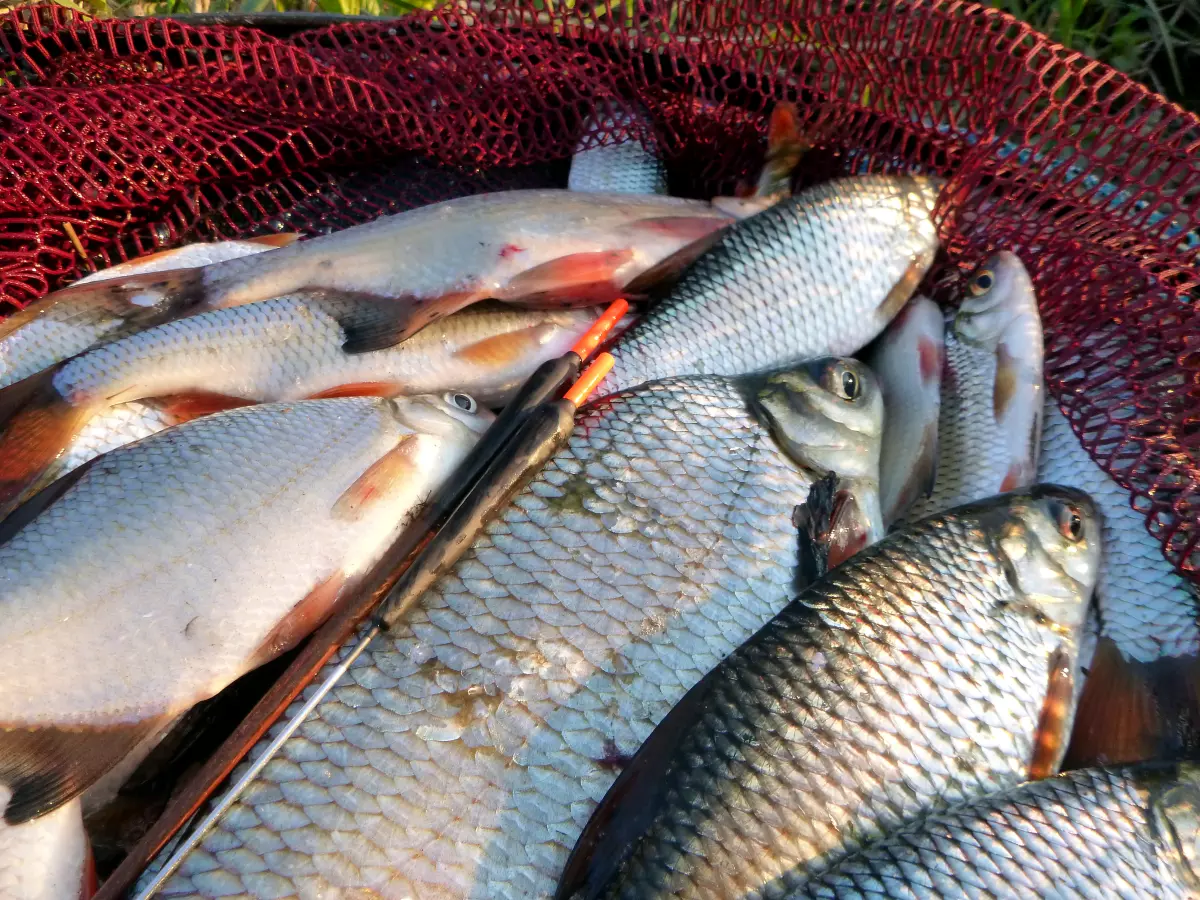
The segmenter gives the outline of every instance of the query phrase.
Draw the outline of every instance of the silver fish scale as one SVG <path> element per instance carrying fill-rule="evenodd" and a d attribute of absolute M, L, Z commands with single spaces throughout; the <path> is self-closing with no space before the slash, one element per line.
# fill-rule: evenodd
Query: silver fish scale
<path fill-rule="evenodd" d="M 1124 653 L 1140 661 L 1200 652 L 1200 605 L 1194 588 L 1180 577 L 1162 555 L 1159 543 L 1145 528 L 1144 517 L 1131 508 L 1130 495 L 1093 461 L 1052 399 L 1048 401 L 1045 410 L 1038 478 L 1043 481 L 1081 488 L 1092 496 L 1103 513 L 1103 552 L 1096 594 L 1101 620 L 1101 633 L 1113 639 Z"/>
<path fill-rule="evenodd" d="M 1010 463 L 1005 434 L 995 419 L 993 399 L 997 368 L 996 353 L 961 340 L 949 329 L 945 337 L 945 363 L 939 418 L 939 444 L 935 486 L 929 496 L 917 500 L 901 520 L 909 522 L 996 494 L 1007 476 Z"/>
<path fill-rule="evenodd" d="M 913 825 L 853 855 L 791 895 L 787 900 L 873 898 L 937 897 L 946 900 L 987 897 L 999 900 L 1036 897 L 1066 900 L 1164 900 L 1195 896 L 1164 856 L 1167 849 L 1152 820 L 1147 791 L 1131 769 L 1090 769 L 1028 784 Z"/>
<path fill-rule="evenodd" d="M 930 519 L 853 558 L 787 608 L 713 673 L 699 719 L 690 727 L 671 757 L 688 765 L 668 768 L 663 777 L 665 801 L 630 857 L 621 879 L 604 895 L 610 898 L 775 898 L 846 853 L 917 816 L 1017 784 L 1026 778 L 1037 724 L 1045 700 L 1050 659 L 1059 639 L 1027 615 L 998 608 L 1017 599 L 981 530 L 952 515 Z"/>
<path fill-rule="evenodd" d="M 601 388 L 611 392 L 658 378 L 696 373 L 734 375 L 780 366 L 797 360 L 855 354 L 881 331 L 889 318 L 877 309 L 919 254 L 933 255 L 937 238 L 918 179 L 864 177 L 834 181 L 807 190 L 731 227 L 719 244 L 695 262 L 672 292 L 631 329 L 614 350 L 615 366 Z"/>
<path fill-rule="evenodd" d="M 789 596 L 797 560 L 791 510 L 807 496 L 810 480 L 778 450 L 732 383 L 712 378 L 660 383 L 595 404 L 584 412 L 573 438 L 426 597 L 404 626 L 377 640 L 164 888 L 166 897 L 352 897 L 365 888 L 387 898 L 533 898 L 550 896 L 572 845 L 621 766 L 686 690 L 781 608 Z"/>
<path fill-rule="evenodd" d="M 627 139 L 621 143 L 577 151 L 573 156 L 568 181 L 568 189 L 578 191 L 641 194 L 667 194 L 667 170 L 656 156 L 635 140 Z"/>

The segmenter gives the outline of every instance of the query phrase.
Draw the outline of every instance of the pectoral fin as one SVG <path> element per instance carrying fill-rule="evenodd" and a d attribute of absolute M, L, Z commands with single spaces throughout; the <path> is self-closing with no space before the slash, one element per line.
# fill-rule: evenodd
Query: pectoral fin
<path fill-rule="evenodd" d="M 495 294 L 495 298 L 519 305 L 544 308 L 589 305 L 615 299 L 619 294 L 618 271 L 634 259 L 635 252 L 629 248 L 589 252 L 567 255 L 533 267 L 513 277 L 503 289 Z"/>
<path fill-rule="evenodd" d="M 385 499 L 395 485 L 413 476 L 418 464 L 415 456 L 420 447 L 419 436 L 414 434 L 406 437 L 369 467 L 342 495 L 335 504 L 332 511 L 336 518 L 351 521 L 358 520 L 368 512 L 373 505 Z"/>

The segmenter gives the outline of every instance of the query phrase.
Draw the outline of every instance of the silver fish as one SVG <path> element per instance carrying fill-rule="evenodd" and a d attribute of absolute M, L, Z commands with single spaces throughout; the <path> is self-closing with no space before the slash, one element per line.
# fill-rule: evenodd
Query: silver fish
<path fill-rule="evenodd" d="M 4 900 L 88 900 L 95 889 L 95 875 L 79 800 L 75 800 L 40 818 L 18 825 L 9 825 L 0 820 L 0 897 Z M 0 786 L 0 806 L 7 805 L 10 793 L 7 788 Z"/>
<path fill-rule="evenodd" d="M 1087 769 L 1020 786 L 911 825 L 867 847 L 788 896 L 786 900 L 845 900 L 925 897 L 952 900 L 983 897 L 1007 900 L 1036 897 L 1063 900 L 1107 900 L 1111 898 L 1169 900 L 1195 898 L 1200 879 L 1194 848 L 1200 843 L 1200 773 L 1195 766 L 1156 765 L 1133 768 Z"/>
<path fill-rule="evenodd" d="M 651 309 L 612 351 L 617 362 L 600 391 L 619 390 L 656 378 L 693 374 L 734 375 L 786 365 L 800 359 L 855 353 L 877 336 L 910 297 L 933 258 L 938 243 L 931 215 L 943 182 L 937 178 L 866 176 L 835 180 L 809 189 L 731 227 L 711 251 L 704 254 L 660 303 Z"/>
<path fill-rule="evenodd" d="M 57 303 L 49 300 L 35 303 L 0 322 L 0 388 L 13 384 L 73 355 L 132 330 L 134 324 L 100 304 Z M 247 240 L 188 245 L 176 249 L 150 254 L 90 275 L 75 282 L 74 288 L 105 280 L 184 267 L 199 266 L 263 252 L 295 242 L 296 235 L 267 235 Z M 136 311 L 131 311 L 131 319 L 137 319 Z"/>
<path fill-rule="evenodd" d="M 625 760 L 692 684 L 781 607 L 792 590 L 798 543 L 790 518 L 829 453 L 836 453 L 849 429 L 877 445 L 883 405 L 868 369 L 855 361 L 825 360 L 773 379 L 741 381 L 713 377 L 665 380 L 595 402 L 583 410 L 575 435 L 400 626 L 376 640 L 165 886 L 160 896 L 306 896 L 365 889 L 385 898 L 549 897 L 575 838 Z M 771 434 L 793 435 L 798 424 L 810 438 L 799 465 L 782 452 Z M 861 390 L 852 401 L 838 395 L 845 370 L 857 373 Z"/>
<path fill-rule="evenodd" d="M 885 425 L 880 474 L 880 497 L 884 522 L 890 526 L 919 498 L 932 493 L 936 477 L 938 453 L 938 425 L 944 357 L 944 321 L 942 312 L 932 300 L 919 295 L 913 298 L 871 348 L 865 358 L 880 382 L 885 404 Z"/>
<path fill-rule="evenodd" d="M 1174 567 L 1164 558 L 1158 541 L 1146 529 L 1143 516 L 1132 509 L 1131 495 L 1094 462 L 1051 397 L 1045 405 L 1038 477 L 1087 491 L 1102 511 L 1104 553 L 1096 593 L 1102 634 L 1111 638 L 1127 657 L 1146 663 L 1162 657 L 1200 653 L 1200 607 L 1195 588 L 1175 573 Z"/>
<path fill-rule="evenodd" d="M 618 104 L 610 102 L 599 105 L 594 115 L 585 122 L 583 133 L 572 158 L 567 188 L 576 191 L 667 195 L 667 171 L 658 156 L 658 150 L 645 111 L 638 109 L 631 113 L 624 112 Z M 595 146 L 597 135 L 607 133 L 614 142 Z"/>
<path fill-rule="evenodd" d="M 687 694 L 643 744 L 589 822 L 562 877 L 558 898 L 686 898 L 781 896 L 838 858 L 922 815 L 1052 772 L 1065 749 L 1077 645 L 1100 554 L 1098 516 L 1087 496 L 1072 489 L 1044 485 L 925 519 L 860 552 L 799 596 Z"/>
<path fill-rule="evenodd" d="M 201 267 L 137 274 L 80 285 L 54 292 L 0 326 L 0 358 L 8 358 L 26 328 L 65 330 L 51 355 L 32 371 L 101 343 L 196 311 L 236 306 L 305 291 L 330 291 L 387 301 L 374 328 L 346 346 L 355 353 L 396 344 L 432 321 L 487 297 L 527 306 L 582 306 L 607 302 L 625 293 L 635 278 L 645 283 L 673 274 L 703 251 L 731 218 L 706 202 L 667 197 L 585 193 L 562 190 L 524 190 L 469 196 L 419 208 L 261 254 L 230 259 Z M 36 343 L 49 347 L 45 334 Z"/>
<path fill-rule="evenodd" d="M 999 252 L 983 263 L 968 283 L 967 293 L 945 337 L 945 362 L 938 430 L 939 453 L 933 492 L 910 507 L 903 519 L 909 522 L 960 504 L 1031 485 L 1036 478 L 1044 397 L 1042 329 L 1032 282 L 1020 261 L 1013 253 Z"/>
<path fill-rule="evenodd" d="M 81 455 L 71 450 L 79 434 L 116 404 L 151 398 L 171 398 L 161 405 L 164 420 L 183 421 L 214 411 L 255 402 L 366 394 L 386 396 L 464 391 L 488 406 L 502 405 L 539 365 L 568 351 L 598 317 L 599 310 L 519 310 L 500 304 L 482 304 L 452 316 L 396 346 L 365 353 L 349 353 L 343 348 L 359 328 L 371 327 L 379 307 L 377 301 L 313 294 L 283 297 L 187 317 L 122 338 L 70 360 L 44 374 L 44 383 L 31 390 L 32 380 L 8 389 L 28 393 L 0 434 L 0 514 L 65 472 L 61 457 Z M 111 433 L 111 421 L 96 426 Z M 151 421 L 141 416 L 136 424 L 143 427 Z"/>
<path fill-rule="evenodd" d="M 291 646 L 316 626 L 401 531 L 415 510 L 454 469 L 494 417 L 455 397 L 349 398 L 247 407 L 196 420 L 99 457 L 58 497 L 43 498 L 46 508 L 0 546 L 0 784 L 13 791 L 3 816 L 12 825 L 43 814 L 84 791 L 164 723 Z"/>

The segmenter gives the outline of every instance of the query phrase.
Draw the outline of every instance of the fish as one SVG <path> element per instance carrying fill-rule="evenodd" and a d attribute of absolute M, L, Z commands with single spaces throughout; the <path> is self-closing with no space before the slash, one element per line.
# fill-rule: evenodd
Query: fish
<path fill-rule="evenodd" d="M 87 900 L 96 892 L 97 880 L 89 842 L 85 830 L 80 801 L 76 799 L 37 819 L 15 826 L 0 822 L 0 898 L 7 900 Z M 8 803 L 10 791 L 0 786 L 0 806 Z"/>
<path fill-rule="evenodd" d="M 885 409 L 885 425 L 880 474 L 880 499 L 884 521 L 890 528 L 917 499 L 931 495 L 935 484 L 938 456 L 938 427 L 945 352 L 943 315 L 936 303 L 924 296 L 915 296 L 865 354 L 865 359 L 879 379 L 883 393 Z"/>
<path fill-rule="evenodd" d="M 130 434 L 144 437 L 146 424 L 187 421 L 204 414 L 257 402 L 293 400 L 326 396 L 420 394 L 460 390 L 488 406 L 501 406 L 541 364 L 568 351 L 597 318 L 602 310 L 520 310 L 501 304 L 480 304 L 450 317 L 394 347 L 360 354 L 345 353 L 343 345 L 356 329 L 375 320 L 380 302 L 323 294 L 283 297 L 178 319 L 106 344 L 45 371 L 37 388 L 21 384 L 8 389 L 25 393 L 0 432 L 0 516 L 69 470 L 60 460 L 81 461 L 79 438 L 89 448 L 97 430 L 114 436 L 114 428 L 137 426 Z M 157 416 L 109 421 L 108 410 L 124 403 L 159 397 Z"/>
<path fill-rule="evenodd" d="M 946 900 L 985 897 L 1001 900 L 1050 896 L 1064 900 L 1103 900 L 1107 898 L 1194 898 L 1199 876 L 1193 849 L 1200 838 L 1200 772 L 1195 765 L 1156 764 L 1137 767 L 1090 768 L 1015 787 L 905 827 L 844 860 L 785 897 L 789 900 L 937 897 Z"/>
<path fill-rule="evenodd" d="M 659 158 L 657 143 L 646 111 L 638 106 L 628 113 L 616 101 L 599 104 L 594 114 L 587 120 L 571 161 L 567 188 L 574 191 L 666 195 L 668 191 L 666 167 Z M 607 135 L 615 142 L 593 146 L 600 135 Z"/>
<path fill-rule="evenodd" d="M 62 329 L 61 322 L 88 323 L 87 328 L 72 324 L 71 340 L 46 349 L 37 362 L 41 368 L 122 335 L 201 311 L 236 306 L 305 291 L 328 291 L 381 301 L 377 321 L 346 344 L 347 352 L 365 352 L 397 344 L 432 322 L 479 300 L 493 299 L 531 307 L 589 306 L 623 297 L 636 278 L 642 285 L 671 277 L 706 249 L 732 218 L 707 202 L 670 197 L 591 193 L 544 189 L 477 194 L 418 208 L 251 256 L 228 259 L 202 266 L 131 275 L 73 286 L 51 293 L 17 315 L 0 333 L 0 356 L 12 356 L 10 345 L 27 340 L 19 332 L 36 324 L 39 346 L 47 343 L 47 329 Z"/>
<path fill-rule="evenodd" d="M 1037 301 L 1029 275 L 1016 255 L 1004 250 L 987 258 L 969 279 L 965 296 L 945 336 L 945 361 L 938 429 L 938 463 L 932 493 L 913 504 L 903 518 L 907 522 L 984 497 L 1029 486 L 1036 480 L 1045 393 L 1043 370 L 1043 336 Z"/>
<path fill-rule="evenodd" d="M 931 264 L 938 242 L 932 214 L 944 181 L 931 177 L 862 176 L 832 180 L 799 193 L 732 225 L 612 349 L 615 365 L 598 391 L 618 391 L 653 379 L 690 374 L 735 375 L 781 367 L 801 359 L 853 355 L 874 339 L 902 308 Z"/>
<path fill-rule="evenodd" d="M 869 369 L 854 360 L 821 360 L 798 367 L 776 385 L 770 376 L 666 379 L 581 407 L 575 433 L 400 624 L 376 639 L 165 884 L 159 896 L 282 896 L 361 891 L 388 898 L 549 897 L 575 837 L 627 758 L 686 690 L 780 608 L 792 594 L 798 550 L 791 514 L 852 429 L 876 445 L 882 428 L 882 401 Z M 795 426 L 811 437 L 799 462 L 775 439 Z M 862 392 L 849 402 L 835 393 L 845 370 L 860 375 Z M 781 388 L 798 394 L 779 403 Z"/>
<path fill-rule="evenodd" d="M 140 316 L 136 307 L 120 315 L 100 304 L 54 302 L 52 293 L 46 300 L 37 302 L 0 321 L 0 389 L 14 384 L 86 349 L 130 332 L 152 315 Z M 75 282 L 72 287 L 77 289 L 98 281 L 172 269 L 199 266 L 263 252 L 292 244 L 298 235 L 275 234 L 243 240 L 193 244 L 144 256 L 92 274 Z"/>
<path fill-rule="evenodd" d="M 248 406 L 197 419 L 102 455 L 29 502 L 41 508 L 0 544 L 0 783 L 11 791 L 3 821 L 13 826 L 48 813 L 82 793 L 173 719 L 245 673 L 290 648 L 318 625 L 388 547 L 430 494 L 449 476 L 495 417 L 466 394 L 456 393 L 445 396 L 339 398 Z"/>
<path fill-rule="evenodd" d="M 1069 730 L 1078 641 L 1099 564 L 1099 513 L 1085 493 L 1057 486 L 1041 485 L 928 517 L 855 554 L 803 593 L 689 691 L 643 743 L 594 813 L 563 872 L 556 898 L 737 897 L 782 896 L 847 854 L 926 814 L 1056 772 Z"/>
<path fill-rule="evenodd" d="M 1117 484 L 1091 457 L 1053 398 L 1046 398 L 1038 477 L 1086 490 L 1102 511 L 1104 552 L 1095 597 L 1097 644 L 1084 658 L 1088 669 L 1068 757 L 1077 766 L 1189 757 L 1200 749 L 1200 598 L 1195 585 L 1181 577 L 1163 555 L 1158 540 L 1145 529 L 1144 516 L 1133 509 L 1131 493 Z"/>

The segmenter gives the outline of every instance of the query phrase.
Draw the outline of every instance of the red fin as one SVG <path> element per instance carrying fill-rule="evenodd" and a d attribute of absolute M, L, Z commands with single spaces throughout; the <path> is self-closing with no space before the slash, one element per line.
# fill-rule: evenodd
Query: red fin
<path fill-rule="evenodd" d="M 1014 360 L 1002 343 L 996 349 L 996 362 L 997 366 L 993 394 L 993 406 L 994 418 L 998 423 L 1002 421 L 1008 410 L 1010 404 L 1017 391 L 1018 385 L 1017 370 L 1013 364 Z"/>
<path fill-rule="evenodd" d="M 215 393 L 198 391 L 168 395 L 156 399 L 165 416 L 169 416 L 176 425 L 221 411 L 254 405 L 257 401 Z"/>
<path fill-rule="evenodd" d="M 1028 771 L 1029 779 L 1039 779 L 1049 777 L 1057 773 L 1066 748 L 1074 698 L 1074 669 L 1071 658 L 1064 650 L 1057 650 L 1051 656 L 1046 696 L 1035 734 L 1033 750 Z"/>
<path fill-rule="evenodd" d="M 586 296 L 593 296 L 598 286 L 611 285 L 609 293 L 615 296 L 617 287 L 615 281 L 618 270 L 634 259 L 634 251 L 629 248 L 615 250 L 586 252 L 564 256 L 533 267 L 513 277 L 498 295 L 499 299 L 529 302 L 529 297 L 550 298 L 564 296 L 577 297 Z"/>
<path fill-rule="evenodd" d="M 253 657 L 249 668 L 255 668 L 266 663 L 295 646 L 328 618 L 346 585 L 345 573 L 338 571 L 314 587 L 275 627 Z"/>
<path fill-rule="evenodd" d="M 95 863 L 95 859 L 90 840 L 85 837 L 86 845 L 86 852 L 79 894 L 80 900 L 90 900 L 97 892 L 99 888 L 99 881 Z"/>
<path fill-rule="evenodd" d="M 409 435 L 377 460 L 347 489 L 334 505 L 332 512 L 336 518 L 353 521 L 362 517 L 372 504 L 385 497 L 391 485 L 408 477 L 414 471 L 416 464 L 413 457 L 419 446 L 418 435 Z"/>
<path fill-rule="evenodd" d="M 167 717 L 156 717 L 132 724 L 104 728 L 0 726 L 0 782 L 11 789 L 12 795 L 4 811 L 4 820 L 10 825 L 17 825 L 51 811 L 78 796 L 124 758 L 152 731 L 165 725 Z"/>
<path fill-rule="evenodd" d="M 521 360 L 536 352 L 556 330 L 555 326 L 547 323 L 543 323 L 526 328 L 488 337 L 460 349 L 454 354 L 456 358 L 468 362 L 486 366 L 504 366 Z"/>
<path fill-rule="evenodd" d="M 1193 655 L 1163 658 L 1148 664 L 1126 659 L 1110 638 L 1100 638 L 1080 698 L 1064 768 L 1076 768 L 1097 765 L 1115 765 L 1158 759 L 1195 759 L 1200 748 L 1200 659 Z"/>
<path fill-rule="evenodd" d="M 337 386 L 311 395 L 308 399 L 324 399 L 367 396 L 390 397 L 398 393 L 401 388 L 398 384 L 386 382 L 357 382 Z"/>
<path fill-rule="evenodd" d="M 1026 468 L 1024 464 L 1017 462 L 1011 465 L 999 488 L 999 493 L 1003 493 L 1015 490 L 1026 485 Z"/>
<path fill-rule="evenodd" d="M 299 233 L 275 233 L 243 239 L 241 242 L 262 245 L 274 248 L 280 248 L 289 246 L 299 240 L 301 236 Z"/>
<path fill-rule="evenodd" d="M 9 512 L 18 500 L 39 485 L 48 468 L 63 452 L 87 420 L 91 409 L 73 405 L 60 395 L 54 385 L 55 367 L 31 377 L 36 383 L 23 404 L 2 427 L 0 435 L 0 516 Z M 23 382 L 11 388 L 28 387 Z"/>
<path fill-rule="evenodd" d="M 918 347 L 920 374 L 922 381 L 926 384 L 931 384 L 941 376 L 942 364 L 941 350 L 932 339 L 923 336 L 918 339 Z"/>

